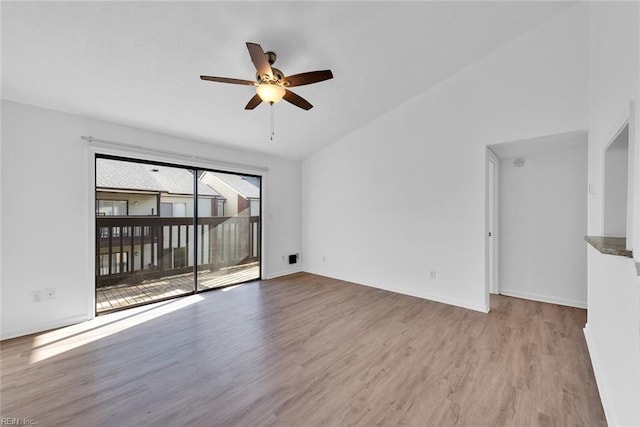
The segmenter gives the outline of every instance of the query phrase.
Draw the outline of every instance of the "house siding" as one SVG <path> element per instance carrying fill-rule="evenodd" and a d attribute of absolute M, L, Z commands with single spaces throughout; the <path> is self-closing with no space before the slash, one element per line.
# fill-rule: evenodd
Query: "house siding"
<path fill-rule="evenodd" d="M 128 216 L 157 215 L 157 195 L 151 194 L 144 194 L 128 193 L 114 192 L 98 191 L 96 194 L 96 200 L 126 200 L 128 203 Z"/>

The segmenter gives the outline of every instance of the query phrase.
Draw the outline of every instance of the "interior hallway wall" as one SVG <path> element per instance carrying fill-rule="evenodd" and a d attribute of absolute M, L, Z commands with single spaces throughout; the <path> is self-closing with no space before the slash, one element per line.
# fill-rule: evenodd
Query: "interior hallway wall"
<path fill-rule="evenodd" d="M 572 137 L 582 146 L 517 155 L 500 160 L 499 266 L 500 294 L 583 308 L 587 307 L 587 250 L 584 240 L 587 228 L 587 135 L 583 134 Z M 519 167 L 514 164 L 516 159 L 522 159 L 525 164 Z"/>
<path fill-rule="evenodd" d="M 602 254 L 590 246 L 588 252 L 588 318 L 585 333 L 604 410 L 610 425 L 640 425 L 640 278 L 633 259 Z M 640 2 L 590 2 L 589 109 L 589 151 L 588 180 L 595 190 L 588 196 L 588 233 L 595 236 L 603 235 L 603 220 L 604 204 L 602 186 L 604 174 L 604 150 L 627 120 L 631 119 L 630 102 L 640 103 Z M 633 251 L 636 261 L 640 262 L 640 238 L 633 240 Z M 640 211 L 632 212 L 634 230 L 640 231 Z M 633 165 L 636 171 L 640 171 L 640 156 L 636 156 Z M 640 172 L 635 177 L 634 188 L 640 189 Z M 640 148 L 639 134 L 633 136 L 636 147 Z"/>

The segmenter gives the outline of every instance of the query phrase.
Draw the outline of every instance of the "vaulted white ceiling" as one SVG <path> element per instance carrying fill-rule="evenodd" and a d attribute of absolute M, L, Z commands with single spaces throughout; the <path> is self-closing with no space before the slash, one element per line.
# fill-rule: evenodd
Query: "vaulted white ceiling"
<path fill-rule="evenodd" d="M 44 2 L 2 2 L 2 98 L 202 141 L 297 158 L 303 158 L 346 135 L 571 6 L 573 2 Z M 321 69 L 332 69 L 335 79 L 293 90 L 315 106 L 306 112 L 283 101 L 275 106 L 276 139 L 270 143 L 270 110 L 264 103 L 253 111 L 244 111 L 244 106 L 254 93 L 253 87 L 204 82 L 198 78 L 202 74 L 254 80 L 255 72 L 244 43 L 251 40 L 279 54 L 275 66 L 288 74 Z"/>

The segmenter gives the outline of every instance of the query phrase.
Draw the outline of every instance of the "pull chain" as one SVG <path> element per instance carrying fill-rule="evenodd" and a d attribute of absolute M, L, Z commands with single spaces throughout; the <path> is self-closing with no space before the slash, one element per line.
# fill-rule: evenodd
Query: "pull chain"
<path fill-rule="evenodd" d="M 273 141 L 275 133 L 274 120 L 274 105 L 273 103 L 269 103 L 271 104 L 271 135 L 270 140 Z"/>

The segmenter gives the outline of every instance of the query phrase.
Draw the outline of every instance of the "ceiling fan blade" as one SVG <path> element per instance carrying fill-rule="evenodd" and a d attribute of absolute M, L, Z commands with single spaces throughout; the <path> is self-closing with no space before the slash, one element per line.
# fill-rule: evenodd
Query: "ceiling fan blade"
<path fill-rule="evenodd" d="M 222 77 L 206 76 L 200 76 L 201 80 L 225 83 L 237 84 L 242 85 L 257 86 L 258 84 L 257 82 L 246 80 L 231 78 Z"/>
<path fill-rule="evenodd" d="M 254 43 L 246 42 L 247 47 L 253 63 L 259 75 L 262 76 L 267 75 L 271 80 L 273 77 L 273 73 L 270 65 L 267 59 L 263 50 L 259 44 Z"/>
<path fill-rule="evenodd" d="M 283 98 L 284 99 L 289 102 L 296 106 L 305 110 L 309 110 L 314 106 L 303 98 L 296 94 L 286 89 L 285 90 L 285 94 Z"/>
<path fill-rule="evenodd" d="M 252 110 L 256 108 L 262 101 L 262 100 L 258 94 L 257 94 L 253 96 L 245 107 L 245 110 Z"/>
<path fill-rule="evenodd" d="M 331 70 L 323 70 L 319 71 L 315 71 L 302 73 L 285 77 L 285 85 L 289 87 L 301 86 L 318 82 L 334 78 Z"/>

